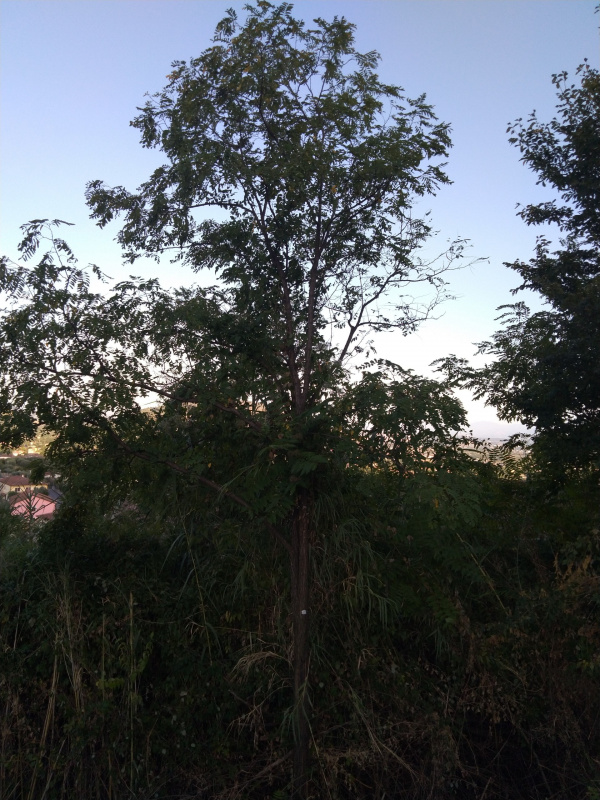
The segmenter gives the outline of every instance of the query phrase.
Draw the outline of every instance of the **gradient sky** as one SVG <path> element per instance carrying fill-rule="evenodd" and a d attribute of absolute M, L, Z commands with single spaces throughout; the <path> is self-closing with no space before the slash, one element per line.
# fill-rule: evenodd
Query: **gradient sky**
<path fill-rule="evenodd" d="M 451 275 L 451 290 L 459 297 L 439 310 L 442 318 L 430 321 L 411 337 L 388 336 L 378 339 L 378 353 L 422 374 L 430 374 L 429 363 L 451 352 L 472 359 L 476 342 L 489 338 L 496 328 L 496 306 L 514 301 L 509 290 L 518 284 L 518 276 L 502 263 L 531 257 L 536 233 L 515 216 L 516 203 L 536 202 L 551 195 L 519 161 L 519 152 L 507 143 L 506 124 L 537 109 L 539 119 L 548 120 L 554 115 L 556 100 L 551 74 L 566 70 L 572 75 L 585 57 L 597 68 L 600 54 L 596 0 L 298 0 L 294 14 L 303 18 L 343 16 L 355 23 L 358 50 L 378 50 L 382 58 L 379 72 L 384 80 L 401 85 L 410 97 L 426 93 L 439 118 L 451 123 L 453 144 L 447 170 L 454 183 L 426 202 L 439 237 L 431 244 L 431 252 L 442 251 L 447 240 L 460 236 L 470 239 L 472 256 L 489 260 Z M 2 0 L 0 7 L 0 252 L 15 258 L 20 224 L 37 217 L 60 218 L 77 224 L 66 237 L 83 263 L 94 262 L 115 279 L 126 277 L 133 268 L 122 267 L 119 249 L 113 240 L 119 225 L 100 231 L 88 218 L 83 192 L 87 181 L 98 178 L 134 190 L 162 160 L 159 153 L 141 149 L 136 131 L 128 126 L 147 93 L 162 90 L 172 61 L 194 57 L 209 45 L 216 24 L 229 6 L 243 16 L 243 2 L 213 0 Z M 165 285 L 175 286 L 196 279 L 178 267 L 141 260 L 133 269 L 138 275 L 159 277 Z M 494 412 L 465 398 L 472 422 L 495 419 Z"/>

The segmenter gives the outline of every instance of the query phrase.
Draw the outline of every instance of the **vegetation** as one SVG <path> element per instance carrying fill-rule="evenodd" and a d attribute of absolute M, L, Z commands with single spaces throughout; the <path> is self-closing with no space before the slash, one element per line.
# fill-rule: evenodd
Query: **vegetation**
<path fill-rule="evenodd" d="M 600 73 L 584 63 L 579 69 L 580 85 L 569 84 L 566 72 L 552 77 L 558 91 L 558 116 L 546 125 L 539 121 L 534 111 L 525 125 L 519 120 L 509 128 L 512 143 L 518 145 L 524 163 L 535 171 L 542 186 L 551 185 L 560 199 L 523 207 L 520 215 L 528 225 L 558 226 L 559 242 L 553 241 L 552 231 L 538 238 L 535 256 L 529 261 L 505 265 L 517 271 L 523 280 L 521 287 L 538 291 L 548 308 L 532 315 L 522 301 L 506 308 L 501 318 L 505 326 L 491 340 L 480 345 L 481 352 L 494 356 L 494 360 L 478 372 L 454 360 L 449 371 L 460 374 L 463 382 L 475 390 L 478 397 L 487 397 L 505 420 L 519 419 L 537 430 L 536 447 L 549 463 L 562 470 L 571 465 L 600 464 L 600 363 L 597 355 L 600 345 L 600 85 Z"/>
<path fill-rule="evenodd" d="M 447 468 L 447 459 L 459 457 L 452 437 L 465 421 L 444 386 L 427 388 L 410 375 L 400 382 L 375 371 L 357 388 L 350 386 L 345 370 L 348 359 L 363 352 L 365 336 L 378 331 L 410 332 L 444 293 L 443 273 L 463 253 L 461 242 L 430 264 L 417 255 L 431 228 L 412 214 L 413 198 L 431 193 L 447 179 L 437 161 L 449 148 L 448 125 L 439 123 L 423 98 L 408 101 L 397 87 L 383 84 L 375 72 L 378 56 L 355 51 L 352 26 L 344 20 L 317 20 L 315 30 L 306 30 L 285 4 L 275 8 L 263 1 L 240 26 L 233 11 L 218 26 L 214 46 L 189 64 L 175 63 L 166 89 L 149 102 L 135 121 L 144 146 L 160 148 L 168 159 L 135 194 L 94 181 L 88 185 L 88 204 L 101 226 L 122 212 L 126 221 L 119 237 L 128 258 L 174 250 L 176 258 L 198 270 L 213 269 L 220 283 L 209 289 L 187 288 L 168 295 L 154 281 L 121 283 L 107 298 L 92 294 L 66 243 L 39 219 L 25 227 L 22 255 L 33 258 L 46 231 L 52 247 L 33 270 L 17 265 L 8 272 L 7 285 L 20 300 L 5 332 L 6 392 L 10 399 L 4 422 L 8 434 L 22 436 L 41 423 L 58 434 L 52 452 L 109 450 L 113 460 L 136 458 L 160 464 L 257 518 L 288 556 L 294 708 L 294 785 L 300 793 L 307 779 L 310 733 L 308 684 L 313 583 L 311 549 L 321 546 L 329 521 L 319 522 L 319 507 L 336 508 L 328 489 L 343 480 L 346 465 L 394 459 L 401 471 L 430 449 L 433 469 Z M 144 415 L 138 404 L 140 395 L 154 393 L 165 402 L 156 415 Z M 434 289 L 432 301 L 424 306 L 413 299 L 414 285 L 424 283 Z M 364 397 L 372 388 L 383 404 L 372 410 Z M 219 220 L 197 220 L 197 209 L 220 213 Z M 429 406 L 417 415 L 413 407 L 427 397 Z M 372 416 L 383 417 L 389 417 L 384 427 L 373 425 Z"/>
<path fill-rule="evenodd" d="M 154 281 L 131 280 L 96 294 L 54 222 L 36 220 L 25 226 L 21 255 L 29 261 L 49 242 L 34 266 L 2 259 L 0 277 L 9 305 L 0 322 L 0 443 L 18 445 L 42 427 L 50 439 L 45 455 L 59 472 L 66 501 L 52 522 L 21 521 L 0 507 L 0 699 L 3 717 L 0 750 L 0 792 L 3 798 L 314 798 L 598 798 L 600 770 L 598 471 L 593 459 L 574 460 L 559 486 L 539 447 L 530 455 L 472 459 L 460 434 L 467 421 L 451 390 L 457 377 L 475 380 L 464 364 L 448 361 L 449 380 L 428 380 L 372 357 L 368 336 L 382 330 L 412 331 L 444 294 L 444 273 L 462 254 L 462 242 L 430 264 L 418 257 L 430 227 L 411 216 L 412 201 L 447 180 L 438 162 L 450 146 L 448 131 L 422 99 L 411 101 L 376 76 L 377 55 L 355 52 L 352 26 L 342 18 L 307 29 L 291 16 L 291 6 L 260 2 L 240 25 L 232 11 L 218 27 L 214 46 L 188 64 L 176 62 L 166 90 L 153 98 L 135 121 L 144 145 L 161 148 L 168 162 L 134 193 L 91 182 L 87 202 L 100 225 L 123 213 L 120 239 L 128 258 L 168 252 L 197 269 L 214 269 L 215 286 L 166 292 Z M 433 287 L 431 301 L 420 307 L 411 296 L 414 282 Z M 593 71 L 585 71 L 583 87 L 595 86 Z M 198 217 L 199 207 L 215 214 L 213 221 Z M 143 412 L 141 399 L 159 400 Z"/>
<path fill-rule="evenodd" d="M 455 476 L 444 486 L 422 478 L 405 487 L 401 507 L 392 497 L 396 478 L 377 471 L 353 474 L 346 489 L 352 498 L 316 552 L 311 687 L 312 797 L 397 797 L 593 798 L 598 774 L 599 671 L 597 489 L 593 509 L 580 485 L 571 485 L 549 501 L 538 486 L 483 469 L 478 475 Z M 118 797 L 288 797 L 293 738 L 284 564 L 262 526 L 225 518 L 213 507 L 199 520 L 190 512 L 157 521 L 143 506 L 108 517 L 85 513 L 83 504 L 42 527 L 36 542 L 6 530 L 2 548 L 2 797 Z"/>
<path fill-rule="evenodd" d="M 18 475 L 30 473 L 31 469 L 36 467 L 40 460 L 39 456 L 7 456 L 2 458 L 1 465 L 1 471 L 3 475 Z"/>

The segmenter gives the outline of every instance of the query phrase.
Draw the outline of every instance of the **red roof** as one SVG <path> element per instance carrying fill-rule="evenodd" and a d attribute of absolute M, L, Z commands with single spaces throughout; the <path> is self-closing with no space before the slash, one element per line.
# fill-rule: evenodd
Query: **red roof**
<path fill-rule="evenodd" d="M 20 475 L 14 476 L 7 476 L 3 478 L 0 478 L 0 483 L 9 486 L 27 486 L 32 485 L 30 480 L 24 476 Z"/>

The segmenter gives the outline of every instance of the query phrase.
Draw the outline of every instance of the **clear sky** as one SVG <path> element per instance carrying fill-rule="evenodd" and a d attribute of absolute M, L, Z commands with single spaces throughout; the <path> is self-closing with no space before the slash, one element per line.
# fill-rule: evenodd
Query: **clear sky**
<path fill-rule="evenodd" d="M 536 109 L 541 120 L 554 116 L 556 96 L 551 74 L 565 70 L 572 74 L 585 57 L 597 68 L 600 55 L 598 0 L 298 0 L 294 12 L 303 18 L 343 16 L 356 24 L 357 47 L 364 51 L 375 49 L 381 54 L 380 76 L 403 87 L 409 97 L 425 93 L 440 119 L 451 123 L 453 144 L 447 169 L 454 183 L 426 202 L 439 237 L 431 248 L 442 250 L 446 240 L 461 236 L 471 239 L 473 257 L 485 257 L 489 261 L 453 275 L 451 289 L 459 298 L 443 306 L 440 319 L 426 323 L 417 334 L 405 338 L 388 336 L 379 340 L 378 353 L 427 375 L 430 362 L 451 352 L 471 359 L 476 349 L 473 344 L 489 337 L 496 328 L 496 306 L 513 301 L 510 290 L 518 284 L 518 276 L 502 263 L 531 257 L 536 234 L 515 216 L 515 204 L 537 201 L 549 195 L 519 161 L 518 151 L 507 143 L 506 124 Z M 66 236 L 83 263 L 94 262 L 115 279 L 125 277 L 133 268 L 122 266 L 119 249 L 113 240 L 118 226 L 100 231 L 88 218 L 83 194 L 86 182 L 96 178 L 134 190 L 162 160 L 159 153 L 141 149 L 136 131 L 128 125 L 147 94 L 164 88 L 171 61 L 192 58 L 209 45 L 216 24 L 230 6 L 242 16 L 244 3 L 224 0 L 4 0 L 0 4 L 0 252 L 15 257 L 20 224 L 38 217 L 60 218 L 77 224 Z M 166 286 L 187 282 L 191 276 L 167 264 L 137 262 L 136 275 L 157 275 Z M 495 419 L 494 413 L 465 399 L 473 422 Z"/>

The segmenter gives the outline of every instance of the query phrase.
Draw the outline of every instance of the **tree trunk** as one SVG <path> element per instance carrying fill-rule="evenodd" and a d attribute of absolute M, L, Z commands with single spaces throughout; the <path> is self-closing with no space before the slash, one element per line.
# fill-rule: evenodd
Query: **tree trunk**
<path fill-rule="evenodd" d="M 294 513 L 292 531 L 291 554 L 291 596 L 293 631 L 293 666 L 294 679 L 295 733 L 293 767 L 294 798 L 300 800 L 306 796 L 308 775 L 309 759 L 310 729 L 308 714 L 308 682 L 310 649 L 309 644 L 310 530 L 311 521 L 310 499 L 307 493 L 300 491 Z"/>

